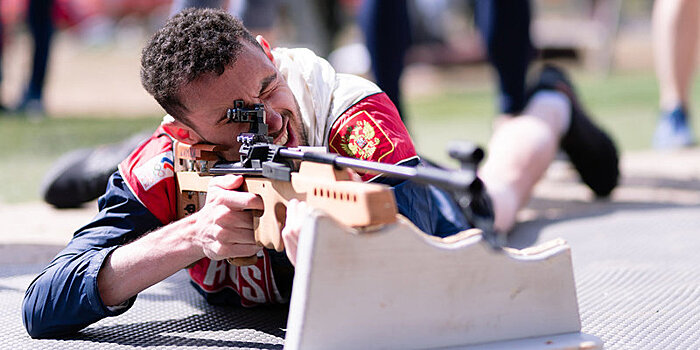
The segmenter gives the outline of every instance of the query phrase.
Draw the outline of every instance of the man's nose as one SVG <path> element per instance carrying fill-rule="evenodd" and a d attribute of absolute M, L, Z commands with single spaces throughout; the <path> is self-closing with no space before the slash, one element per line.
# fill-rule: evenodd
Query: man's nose
<path fill-rule="evenodd" d="M 284 124 L 282 116 L 278 113 L 270 108 L 266 108 L 266 124 L 268 125 L 268 129 L 270 134 L 275 134 L 280 131 Z"/>

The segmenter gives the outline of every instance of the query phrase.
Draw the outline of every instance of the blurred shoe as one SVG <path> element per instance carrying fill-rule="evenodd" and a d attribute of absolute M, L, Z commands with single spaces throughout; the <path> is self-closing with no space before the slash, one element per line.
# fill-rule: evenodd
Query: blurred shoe
<path fill-rule="evenodd" d="M 536 83 L 533 88 L 529 89 L 528 96 L 532 96 L 536 92 L 540 90 L 554 90 L 562 93 L 569 98 L 571 105 L 571 120 L 569 128 L 561 140 L 560 145 L 579 174 L 583 182 L 599 197 L 607 197 L 617 185 L 619 177 L 618 160 L 618 152 L 613 141 L 606 133 L 593 123 L 584 110 L 569 79 L 563 71 L 553 65 L 545 65 L 542 70 Z"/>
<path fill-rule="evenodd" d="M 57 208 L 74 208 L 79 207 L 84 203 L 94 199 L 105 191 L 107 180 L 116 167 L 109 166 L 104 172 L 94 173 L 87 171 L 85 164 L 86 160 L 93 156 L 94 149 L 78 149 L 63 155 L 55 162 L 45 176 L 40 187 L 40 193 L 45 202 L 52 205 Z"/>
<path fill-rule="evenodd" d="M 74 150 L 60 157 L 52 166 L 45 176 L 40 187 L 41 196 L 46 202 L 57 208 L 74 208 L 79 207 L 84 203 L 96 199 L 104 193 L 110 177 L 117 169 L 119 163 L 124 159 L 144 140 L 149 137 L 151 133 L 141 133 L 121 142 L 92 148 Z"/>
<path fill-rule="evenodd" d="M 692 131 L 689 126 L 686 110 L 681 106 L 678 107 L 669 112 L 662 113 L 657 125 L 652 142 L 655 149 L 674 149 L 692 146 L 695 143 Z"/>

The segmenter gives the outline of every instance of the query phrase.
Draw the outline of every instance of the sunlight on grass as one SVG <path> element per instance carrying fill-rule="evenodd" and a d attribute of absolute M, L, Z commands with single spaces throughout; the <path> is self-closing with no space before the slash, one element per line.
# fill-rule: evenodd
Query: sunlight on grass
<path fill-rule="evenodd" d="M 120 141 L 140 131 L 154 129 L 159 123 L 159 118 L 123 119 L 116 119 L 98 118 L 94 119 L 82 118 L 50 118 L 37 122 L 31 122 L 21 118 L 9 117 L 11 118 L 0 118 L 0 157 L 3 161 L 0 165 L 0 202 L 14 202 L 39 200 L 39 185 L 45 173 L 59 156 L 70 150 Z"/>

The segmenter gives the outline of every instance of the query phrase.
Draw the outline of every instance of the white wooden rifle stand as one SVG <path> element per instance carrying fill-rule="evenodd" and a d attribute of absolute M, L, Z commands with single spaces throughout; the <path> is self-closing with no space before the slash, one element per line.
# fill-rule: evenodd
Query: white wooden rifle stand
<path fill-rule="evenodd" d="M 569 246 L 562 239 L 524 250 L 508 250 L 498 254 L 483 241 L 479 230 L 468 230 L 447 240 L 438 239 L 422 233 L 405 218 L 374 232 L 361 233 L 347 228 L 328 217 L 315 212 L 306 219 L 299 242 L 295 277 L 286 334 L 285 349 L 427 349 L 431 348 L 524 349 L 602 349 L 601 339 L 580 332 L 581 328 Z"/>

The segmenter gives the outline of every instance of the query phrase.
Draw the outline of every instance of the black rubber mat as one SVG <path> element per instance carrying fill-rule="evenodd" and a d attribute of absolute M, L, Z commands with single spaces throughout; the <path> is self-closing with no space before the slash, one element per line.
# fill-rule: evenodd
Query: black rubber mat
<path fill-rule="evenodd" d="M 571 245 L 583 331 L 602 338 L 606 349 L 700 349 L 700 206 L 673 207 L 625 204 L 594 206 L 589 210 L 555 221 L 539 220 L 520 225 L 511 236 L 511 245 L 518 247 L 563 236 Z M 179 349 L 225 348 L 248 349 L 282 349 L 286 319 L 286 309 L 246 309 L 215 307 L 207 304 L 189 284 L 187 276 L 183 271 L 141 293 L 132 310 L 120 316 L 98 322 L 68 340 L 31 340 L 21 324 L 20 305 L 26 287 L 43 266 L 30 265 L 14 266 L 0 267 L 0 349 L 7 349 L 104 349 L 156 348 Z"/>
<path fill-rule="evenodd" d="M 637 206 L 628 204 L 610 207 L 604 212 L 593 211 L 556 222 L 535 222 L 519 227 L 515 234 L 518 239 L 537 237 L 537 242 L 559 237 L 565 238 L 571 246 L 583 332 L 597 336 L 603 340 L 606 349 L 700 349 L 700 207 Z"/>
<path fill-rule="evenodd" d="M 250 309 L 212 306 L 207 303 L 190 285 L 188 275 L 183 271 L 141 293 L 131 310 L 119 316 L 105 319 L 89 327 L 72 337 L 58 340 L 34 340 L 28 336 L 21 322 L 20 305 L 26 287 L 43 266 L 27 266 L 4 267 L 0 271 L 0 335 L 0 349 L 123 349 L 138 348 L 197 349 L 219 348 L 236 349 L 282 349 L 287 312 L 284 308 L 258 308 Z"/>

